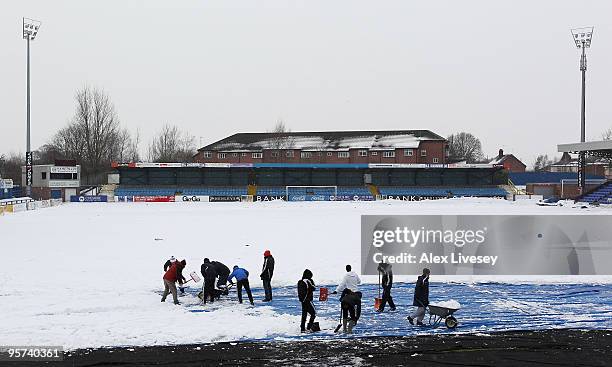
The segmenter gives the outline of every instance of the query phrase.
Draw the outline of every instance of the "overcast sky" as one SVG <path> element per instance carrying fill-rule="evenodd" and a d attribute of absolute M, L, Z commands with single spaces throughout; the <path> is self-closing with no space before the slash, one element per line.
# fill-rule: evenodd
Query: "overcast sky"
<path fill-rule="evenodd" d="M 579 52 L 573 45 L 569 29 L 575 26 L 596 26 L 587 71 L 587 139 L 599 139 L 602 131 L 612 126 L 612 1 L 410 1 L 344 1 L 322 0 L 284 1 L 38 1 L 4 1 L 0 13 L 0 152 L 25 151 L 26 42 L 21 38 L 21 17 L 40 19 L 43 23 L 38 37 L 31 45 L 32 145 L 37 149 L 73 116 L 75 91 L 86 84 L 104 89 L 111 96 L 123 125 L 132 131 L 139 130 L 145 143 L 166 123 L 177 124 L 206 144 L 234 133 L 267 131 L 281 118 L 291 130 L 429 129 L 443 136 L 460 131 L 470 131 L 481 139 L 486 156 L 495 156 L 500 146 L 531 165 L 537 154 L 558 155 L 555 144 L 578 141 L 580 132 L 580 89 Z"/>

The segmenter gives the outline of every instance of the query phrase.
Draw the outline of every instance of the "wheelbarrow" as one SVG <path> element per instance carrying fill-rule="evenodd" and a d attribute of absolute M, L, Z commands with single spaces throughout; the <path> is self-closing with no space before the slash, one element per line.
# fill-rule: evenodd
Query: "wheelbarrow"
<path fill-rule="evenodd" d="M 433 305 L 429 305 L 428 308 L 430 317 L 429 318 L 429 323 L 432 327 L 436 327 L 444 320 L 447 328 L 452 329 L 456 328 L 458 324 L 457 319 L 453 315 L 454 311 L 455 312 L 459 310 L 440 306 Z"/>

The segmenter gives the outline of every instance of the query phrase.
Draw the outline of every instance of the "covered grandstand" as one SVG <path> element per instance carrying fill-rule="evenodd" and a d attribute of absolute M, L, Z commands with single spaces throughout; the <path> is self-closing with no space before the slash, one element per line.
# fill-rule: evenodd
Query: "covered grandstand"
<path fill-rule="evenodd" d="M 612 203 L 612 195 L 611 182 L 608 181 L 594 187 L 590 187 L 585 183 L 588 179 L 584 171 L 585 165 L 584 160 L 578 164 L 577 182 L 580 189 L 580 195 L 576 196 L 574 200 L 596 204 L 607 204 Z M 601 141 L 597 141 L 563 144 L 558 145 L 558 152 L 568 153 L 583 154 L 588 156 L 604 158 L 608 159 L 612 158 L 612 140 L 605 140 Z"/>
<path fill-rule="evenodd" d="M 119 183 L 114 192 L 119 199 L 127 200 L 131 197 L 151 197 L 190 196 L 215 198 L 210 201 L 236 201 L 250 197 L 254 200 L 263 200 L 273 198 L 293 201 L 368 200 L 391 198 L 403 200 L 413 200 L 468 196 L 491 197 L 506 197 L 507 191 L 499 186 L 508 184 L 507 173 L 502 167 L 493 165 L 389 164 L 302 164 L 280 163 L 229 164 L 185 163 L 115 163 L 114 167 L 119 175 Z"/>

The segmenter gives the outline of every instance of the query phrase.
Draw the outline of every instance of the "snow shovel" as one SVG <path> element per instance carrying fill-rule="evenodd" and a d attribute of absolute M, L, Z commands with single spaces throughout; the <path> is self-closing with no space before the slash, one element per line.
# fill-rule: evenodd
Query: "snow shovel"
<path fill-rule="evenodd" d="M 380 309 L 381 304 L 382 306 L 381 289 L 381 275 L 380 270 L 378 273 L 379 277 L 378 284 L 378 297 L 375 298 L 374 306 L 376 310 Z"/>
<path fill-rule="evenodd" d="M 336 328 L 334 329 L 334 333 L 338 333 L 340 329 L 342 326 L 342 309 L 341 307 L 340 317 L 340 321 Z"/>
<path fill-rule="evenodd" d="M 189 274 L 191 279 L 189 279 L 183 283 L 183 285 L 193 280 L 196 283 L 198 283 L 201 279 L 197 274 L 195 271 Z"/>
<path fill-rule="evenodd" d="M 320 290 L 319 301 L 323 302 L 328 300 L 328 294 L 329 296 L 328 288 L 324 287 L 321 287 Z"/>
<path fill-rule="evenodd" d="M 184 293 L 184 289 L 185 289 L 184 285 L 189 282 L 193 280 L 196 284 L 197 283 L 201 280 L 199 276 L 198 276 L 196 272 L 192 272 L 189 274 L 191 279 L 186 280 L 182 285 L 179 285 L 179 291 L 180 289 L 181 293 Z"/>

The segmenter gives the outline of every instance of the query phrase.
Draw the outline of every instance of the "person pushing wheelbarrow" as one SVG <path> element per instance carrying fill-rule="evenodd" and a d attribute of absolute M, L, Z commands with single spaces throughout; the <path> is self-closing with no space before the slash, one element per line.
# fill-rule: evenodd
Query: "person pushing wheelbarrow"
<path fill-rule="evenodd" d="M 426 309 L 429 304 L 429 280 L 430 270 L 424 267 L 422 275 L 418 277 L 415 287 L 413 305 L 417 307 L 417 310 L 412 314 L 407 317 L 407 318 L 411 325 L 414 325 L 414 319 L 416 319 L 418 326 L 424 326 L 423 322 L 422 322 L 425 315 Z"/>

